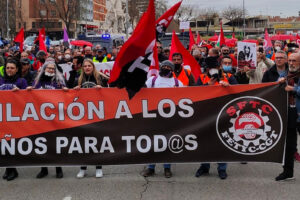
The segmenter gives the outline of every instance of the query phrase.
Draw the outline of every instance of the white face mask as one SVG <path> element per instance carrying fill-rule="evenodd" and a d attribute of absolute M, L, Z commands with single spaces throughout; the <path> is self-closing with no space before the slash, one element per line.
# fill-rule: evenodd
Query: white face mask
<path fill-rule="evenodd" d="M 58 60 L 62 60 L 62 56 L 58 56 Z"/>
<path fill-rule="evenodd" d="M 276 46 L 275 49 L 276 51 L 280 51 L 282 49 L 278 46 Z"/>
<path fill-rule="evenodd" d="M 212 77 L 214 74 L 218 74 L 219 72 L 219 70 L 215 68 L 213 68 L 209 70 L 209 73 Z"/>
<path fill-rule="evenodd" d="M 55 73 L 53 73 L 45 72 L 45 75 L 49 77 L 54 77 L 55 75 Z"/>
<path fill-rule="evenodd" d="M 68 61 L 71 57 L 69 54 L 66 54 L 65 57 Z"/>

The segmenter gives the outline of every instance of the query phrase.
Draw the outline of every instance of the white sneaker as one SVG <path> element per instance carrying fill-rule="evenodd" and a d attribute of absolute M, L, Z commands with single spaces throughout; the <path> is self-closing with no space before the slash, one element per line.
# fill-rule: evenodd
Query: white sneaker
<path fill-rule="evenodd" d="M 100 178 L 104 176 L 103 175 L 102 169 L 96 169 L 96 178 Z"/>
<path fill-rule="evenodd" d="M 77 174 L 77 178 L 83 178 L 86 174 L 86 170 L 84 170 L 80 169 L 79 173 Z"/>

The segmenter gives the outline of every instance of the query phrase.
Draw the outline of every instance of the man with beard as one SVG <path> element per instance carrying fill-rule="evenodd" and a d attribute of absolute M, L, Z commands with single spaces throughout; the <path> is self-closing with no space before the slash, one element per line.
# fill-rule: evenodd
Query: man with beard
<path fill-rule="evenodd" d="M 287 76 L 279 79 L 279 82 L 284 83 L 288 83 L 285 89 L 288 93 L 288 124 L 286 140 L 285 159 L 284 161 L 283 172 L 274 179 L 277 181 L 286 181 L 294 179 L 294 155 L 297 150 L 297 130 L 296 132 L 297 124 L 297 110 L 296 106 L 297 90 L 297 86 L 299 81 L 300 71 L 300 54 L 294 53 L 289 56 L 288 61 L 288 72 Z"/>
<path fill-rule="evenodd" d="M 183 58 L 181 53 L 174 53 L 172 56 L 172 61 L 174 65 L 174 77 L 181 81 L 182 82 L 184 86 L 194 86 L 195 84 L 195 80 L 190 70 L 186 69 L 184 69 L 183 64 Z"/>
<path fill-rule="evenodd" d="M 38 71 L 43 64 L 44 64 L 47 57 L 47 53 L 45 51 L 41 50 L 36 54 L 37 59 L 34 63 L 33 65 L 33 69 L 34 71 Z"/>

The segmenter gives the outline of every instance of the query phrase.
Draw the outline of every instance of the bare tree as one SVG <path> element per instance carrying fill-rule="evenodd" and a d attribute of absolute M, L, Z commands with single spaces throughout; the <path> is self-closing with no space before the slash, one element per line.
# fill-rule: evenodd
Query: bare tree
<path fill-rule="evenodd" d="M 79 4 L 79 0 L 60 0 L 58 1 L 51 1 L 52 4 L 54 4 L 55 8 L 58 13 L 60 19 L 65 23 L 68 33 L 71 27 L 71 24 L 76 22 L 77 20 L 78 7 L 80 6 Z"/>
<path fill-rule="evenodd" d="M 218 12 L 213 8 L 206 8 L 201 10 L 199 16 L 198 14 L 198 18 L 200 18 L 206 22 L 207 36 L 209 33 L 209 28 L 211 25 L 213 21 L 214 23 L 215 18 L 219 16 Z"/>
<path fill-rule="evenodd" d="M 230 21 L 231 24 L 233 29 L 233 32 L 235 32 L 235 26 L 236 22 L 242 19 L 243 15 L 243 9 L 239 7 L 235 7 L 229 6 L 229 7 L 223 10 L 222 14 L 223 18 L 224 18 Z"/>
<path fill-rule="evenodd" d="M 10 28 L 9 35 L 7 35 L 7 3 L 6 5 L 7 1 L 5 0 L 0 0 L 0 6 L 2 9 L 0 13 L 1 20 L 0 23 L 0 31 L 2 35 L 2 37 L 5 36 L 8 38 L 10 37 L 10 38 L 14 37 L 14 36 L 16 32 L 16 8 L 15 10 L 16 2 L 14 1 L 9 1 L 8 8 L 9 30 Z"/>
<path fill-rule="evenodd" d="M 199 8 L 194 6 L 196 5 L 187 4 L 189 5 L 181 5 L 181 6 L 174 17 L 174 19 L 178 21 L 178 22 L 181 21 L 188 21 L 195 18 L 199 15 L 200 10 L 198 9 Z"/>
<path fill-rule="evenodd" d="M 157 0 L 155 1 L 156 11 L 155 9 L 156 15 L 156 19 L 157 19 L 161 16 L 166 12 L 168 8 L 167 4 L 167 0 Z"/>

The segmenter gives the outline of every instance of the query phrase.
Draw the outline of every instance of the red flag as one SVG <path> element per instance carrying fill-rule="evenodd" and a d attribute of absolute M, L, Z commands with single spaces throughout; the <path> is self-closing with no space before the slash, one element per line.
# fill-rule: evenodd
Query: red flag
<path fill-rule="evenodd" d="M 190 27 L 189 32 L 190 41 L 189 44 L 189 50 L 191 51 L 193 46 L 196 44 L 194 38 L 194 36 Z"/>
<path fill-rule="evenodd" d="M 232 35 L 232 39 L 235 39 L 235 33 L 233 31 Z"/>
<path fill-rule="evenodd" d="M 21 28 L 19 32 L 16 37 L 15 36 L 14 42 L 20 43 L 20 47 L 19 45 L 20 49 L 20 52 L 23 52 L 23 47 L 24 43 L 23 45 L 24 41 L 24 28 Z"/>
<path fill-rule="evenodd" d="M 151 64 L 148 74 L 148 78 L 152 76 L 157 76 L 159 71 L 159 63 L 158 54 L 157 47 L 156 42 L 153 50 L 153 59 L 151 60 Z"/>
<path fill-rule="evenodd" d="M 179 2 L 173 6 L 162 15 L 156 22 L 156 29 L 158 33 L 162 33 L 165 32 L 168 27 L 173 19 L 175 14 L 181 5 L 182 1 Z"/>
<path fill-rule="evenodd" d="M 220 24 L 221 28 L 221 30 L 218 40 L 217 45 L 218 47 L 222 47 L 222 45 L 226 45 L 225 40 L 223 29 L 222 25 L 222 21 Z"/>
<path fill-rule="evenodd" d="M 300 47 L 300 37 L 297 33 L 296 38 L 296 42 Z"/>
<path fill-rule="evenodd" d="M 201 37 L 199 33 L 197 33 L 197 44 L 198 46 L 201 42 Z"/>
<path fill-rule="evenodd" d="M 172 55 L 175 53 L 181 53 L 183 58 L 183 61 L 184 65 L 189 65 L 191 69 L 191 71 L 195 78 L 196 81 L 201 73 L 201 68 L 200 66 L 193 56 L 187 51 L 178 38 L 174 30 L 173 32 L 172 41 L 171 46 L 170 55 L 169 59 L 172 60 Z"/>
<path fill-rule="evenodd" d="M 43 40 L 45 41 L 46 37 L 45 27 L 43 27 L 40 31 L 41 35 Z"/>
<path fill-rule="evenodd" d="M 269 36 L 267 29 L 265 29 L 264 44 L 264 48 L 265 50 L 269 48 L 272 48 L 272 44 L 271 39 Z"/>
<path fill-rule="evenodd" d="M 138 24 L 132 35 L 126 42 L 121 49 L 117 57 L 112 70 L 109 82 L 112 86 L 116 86 L 120 88 L 126 88 L 131 99 L 139 89 L 143 87 L 147 78 L 147 74 L 151 65 L 153 58 L 153 54 L 155 46 L 156 41 L 155 20 L 155 15 L 154 0 L 149 1 L 148 9 L 143 15 Z M 154 64 L 158 65 L 158 62 Z"/>
<path fill-rule="evenodd" d="M 45 43 L 45 39 L 44 41 L 45 33 L 44 35 L 43 30 L 42 28 L 39 32 L 38 40 L 39 42 L 39 50 L 42 50 L 46 52 L 47 54 L 47 49 Z"/>

